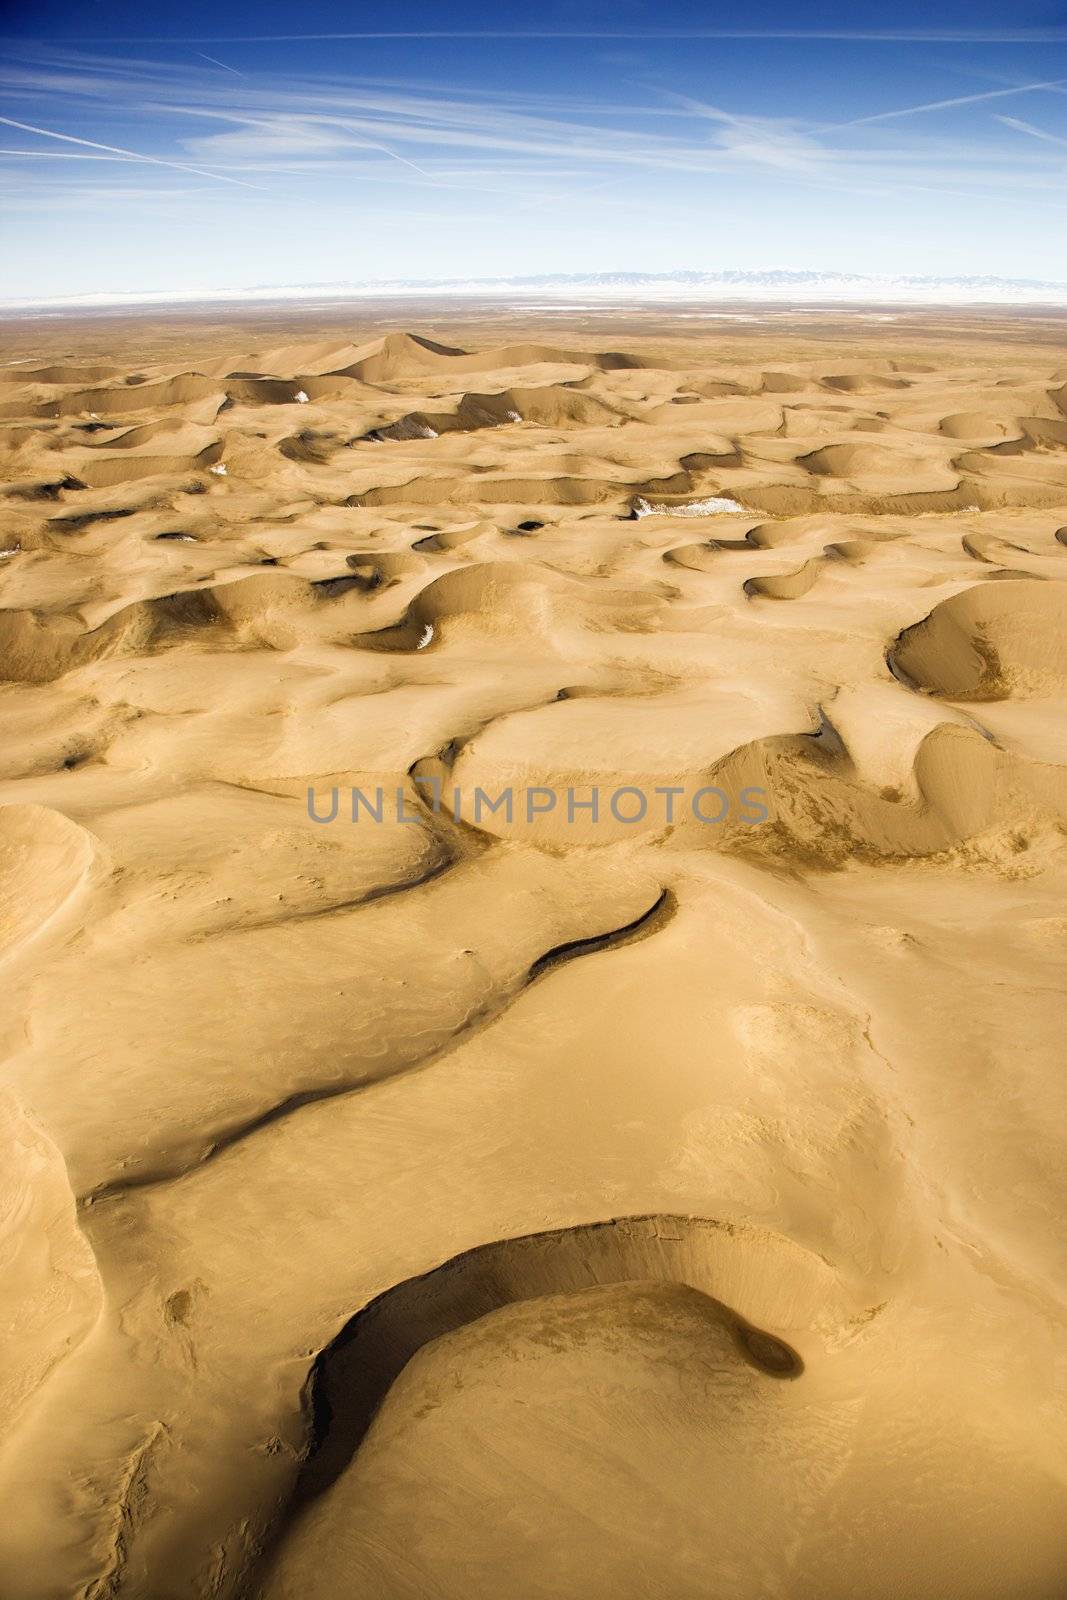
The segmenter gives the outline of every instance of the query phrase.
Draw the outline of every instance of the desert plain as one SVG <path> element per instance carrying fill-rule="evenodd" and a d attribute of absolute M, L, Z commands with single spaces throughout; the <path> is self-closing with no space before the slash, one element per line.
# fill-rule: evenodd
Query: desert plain
<path fill-rule="evenodd" d="M 5 323 L 0 381 L 0 1479 L 2 1600 L 989 1600 L 1057 1600 L 1067 1589 L 1064 948 L 1067 941 L 1067 314 L 522 309 L 452 303 L 18 319 Z"/>

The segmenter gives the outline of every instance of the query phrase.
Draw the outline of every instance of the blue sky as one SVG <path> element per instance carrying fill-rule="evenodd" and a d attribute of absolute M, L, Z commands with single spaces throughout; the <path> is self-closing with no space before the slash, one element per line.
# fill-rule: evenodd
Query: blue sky
<path fill-rule="evenodd" d="M 1067 279 L 1067 8 L 1061 5 L 950 4 L 704 5 L 617 0 L 478 5 L 466 0 L 389 7 L 318 0 L 156 4 L 119 0 L 40 0 L 6 5 L 0 24 L 0 182 L 5 216 L 0 298 L 35 297 L 394 278 L 475 277 L 553 272 L 769 269 Z"/>

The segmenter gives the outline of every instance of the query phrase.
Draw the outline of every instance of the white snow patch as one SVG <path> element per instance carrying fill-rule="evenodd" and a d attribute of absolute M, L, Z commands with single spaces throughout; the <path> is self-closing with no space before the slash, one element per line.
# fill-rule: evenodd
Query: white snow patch
<path fill-rule="evenodd" d="M 746 509 L 733 499 L 726 497 L 711 497 L 679 505 L 657 504 L 641 497 L 635 500 L 633 508 L 637 518 L 652 515 L 662 515 L 678 517 L 701 517 L 710 515 L 734 513 L 743 513 Z"/>
<path fill-rule="evenodd" d="M 434 629 L 432 624 L 426 624 L 422 634 L 416 645 L 416 650 L 421 650 L 427 647 L 431 642 L 434 636 Z"/>
<path fill-rule="evenodd" d="M 227 466 L 223 463 L 216 463 L 208 468 L 208 472 L 221 477 L 227 475 Z"/>
<path fill-rule="evenodd" d="M 303 404 L 309 403 L 309 396 L 304 390 L 298 390 L 294 396 L 295 402 Z"/>

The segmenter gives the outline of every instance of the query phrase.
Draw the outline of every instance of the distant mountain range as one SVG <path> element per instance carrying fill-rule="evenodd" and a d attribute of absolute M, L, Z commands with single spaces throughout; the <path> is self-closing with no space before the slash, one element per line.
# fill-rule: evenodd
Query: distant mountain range
<path fill-rule="evenodd" d="M 168 305 L 216 302 L 308 301 L 429 296 L 505 299 L 575 307 L 606 302 L 741 302 L 821 305 L 1043 305 L 1067 307 L 1067 282 L 987 276 L 882 276 L 795 270 L 742 271 L 679 270 L 667 273 L 614 272 L 486 278 L 395 279 L 289 285 L 252 285 L 240 288 L 86 294 L 48 299 L 0 299 L 0 310 L 29 312 L 124 305 Z"/>

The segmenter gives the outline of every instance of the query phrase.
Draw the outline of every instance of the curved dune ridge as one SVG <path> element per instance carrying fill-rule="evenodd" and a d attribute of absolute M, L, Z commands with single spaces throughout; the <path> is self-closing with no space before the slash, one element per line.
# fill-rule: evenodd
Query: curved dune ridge
<path fill-rule="evenodd" d="M 756 577 L 748 580 L 745 587 L 749 594 L 775 599 L 794 599 L 805 595 L 815 582 L 822 564 L 820 558 L 812 558 L 793 572 Z"/>
<path fill-rule="evenodd" d="M 699 1396 L 706 1421 L 714 1419 L 720 1463 L 758 1448 L 763 1397 L 757 1389 L 756 1362 L 737 1335 L 734 1315 L 711 1298 L 679 1286 L 629 1284 L 521 1302 L 494 1313 L 420 1353 L 405 1371 L 356 1467 L 323 1506 L 302 1519 L 260 1592 L 265 1596 L 397 1594 L 393 1563 L 407 1568 L 407 1593 L 497 1594 L 501 1574 L 521 1573 L 522 1593 L 548 1593 L 563 1569 L 569 1593 L 626 1593 L 628 1550 L 618 1525 L 626 1516 L 658 1522 L 663 1510 L 658 1493 L 625 1495 L 625 1483 L 638 1463 L 647 1477 L 663 1469 L 670 1433 L 675 1450 L 684 1438 L 685 1402 L 670 1406 L 672 1384 L 687 1384 L 690 1404 Z M 432 1527 L 414 1542 L 405 1518 L 387 1514 L 397 1480 L 406 1486 L 419 1480 Z M 447 1443 L 459 1433 L 497 1460 L 496 1481 L 471 1485 Z M 734 1557 L 740 1495 L 716 1484 L 720 1517 L 735 1535 L 703 1566 L 713 1569 Z M 459 1578 L 462 1556 L 442 1524 L 451 1509 L 465 1518 L 465 1533 L 478 1553 Z M 751 1348 L 766 1364 L 787 1357 L 785 1345 L 746 1328 Z M 661 1583 L 677 1594 L 676 1558 L 668 1543 L 659 1562 Z M 448 1381 L 457 1364 L 463 1364 L 466 1405 Z M 607 1470 L 580 1472 L 590 1450 L 599 1454 Z M 522 1410 L 525 1432 L 515 1428 L 511 1401 Z M 781 1518 L 767 1516 L 769 1545 Z M 555 1494 L 543 1479 L 557 1472 L 560 1480 Z"/>
<path fill-rule="evenodd" d="M 499 635 L 521 628 L 531 637 L 542 636 L 550 646 L 557 627 L 605 626 L 630 630 L 653 627 L 665 601 L 652 590 L 615 588 L 567 577 L 546 568 L 529 568 L 519 563 L 495 562 L 463 568 L 432 579 L 418 592 L 401 623 L 379 634 L 362 635 L 357 643 L 375 648 L 406 649 L 422 647 L 427 628 L 435 641 L 446 642 L 457 634 Z"/>
<path fill-rule="evenodd" d="M 418 335 L 391 334 L 360 351 L 340 372 L 376 384 L 423 374 L 479 372 L 539 365 L 576 365 L 604 370 L 615 370 L 635 367 L 641 363 L 633 356 L 613 352 L 603 353 L 561 350 L 547 345 L 528 343 L 473 353 L 440 344 Z"/>
<path fill-rule="evenodd" d="M 226 629 L 228 621 L 220 592 L 195 591 L 127 605 L 94 627 L 86 627 L 84 621 L 67 613 L 14 610 L 0 613 L 0 681 L 40 684 L 52 682 L 92 662 L 146 652 L 175 643 L 192 631 L 217 626 Z M 257 610 L 256 625 L 262 620 Z"/>
<path fill-rule="evenodd" d="M 121 376 L 121 369 L 108 365 L 85 366 L 57 364 L 40 367 L 20 363 L 19 365 L 0 368 L 0 383 L 22 386 L 40 384 L 60 386 L 82 386 Z"/>
<path fill-rule="evenodd" d="M 304 637 L 318 637 L 333 631 L 351 639 L 359 616 L 341 603 L 352 591 L 376 587 L 390 575 L 423 571 L 423 563 L 415 556 L 385 554 L 369 563 L 372 573 L 362 584 L 355 573 L 368 565 L 354 557 L 352 574 L 316 582 L 283 572 L 250 572 L 229 583 L 190 589 L 129 604 L 91 628 L 70 614 L 14 610 L 0 613 L 0 681 L 51 682 L 95 660 L 157 653 L 182 645 L 210 644 L 210 649 L 291 649 Z"/>
<path fill-rule="evenodd" d="M 1061 586 L 1024 581 L 1005 586 L 976 586 L 940 603 L 926 619 L 903 632 L 892 649 L 893 664 L 919 687 L 932 694 L 960 700 L 994 700 L 1052 694 L 1067 686 L 1067 598 Z"/>
<path fill-rule="evenodd" d="M 355 1463 L 390 1389 L 422 1350 L 488 1318 L 487 1333 L 501 1308 L 526 1304 L 548 1316 L 543 1335 L 549 1348 L 565 1349 L 567 1316 L 607 1288 L 643 1292 L 656 1283 L 687 1291 L 715 1351 L 712 1370 L 721 1362 L 777 1380 L 800 1378 L 804 1360 L 785 1339 L 751 1322 L 723 1303 L 719 1295 L 740 1297 L 762 1317 L 790 1330 L 841 1312 L 841 1296 L 823 1263 L 784 1239 L 688 1217 L 652 1216 L 619 1219 L 484 1245 L 386 1292 L 355 1316 L 315 1362 L 308 1388 L 310 1444 L 285 1531 L 278 1532 L 279 1547 L 255 1582 L 257 1594 L 287 1596 L 318 1577 L 322 1593 L 349 1593 L 341 1573 L 356 1582 L 351 1547 L 327 1554 L 337 1538 L 337 1517 L 329 1497 Z M 557 1304 L 562 1315 L 559 1335 L 553 1335 L 551 1317 Z M 617 1317 L 628 1296 L 608 1297 Z"/>
<path fill-rule="evenodd" d="M 221 442 L 215 439 L 197 448 L 193 447 L 163 455 L 132 448 L 126 453 L 113 457 L 86 458 L 77 462 L 79 478 L 89 488 L 106 488 L 132 481 L 202 471 L 211 467 L 220 460 L 223 448 Z"/>
<path fill-rule="evenodd" d="M 476 841 L 444 839 L 383 809 L 383 823 L 347 894 L 321 918 L 275 906 L 274 913 L 214 929 L 211 937 L 162 944 L 140 961 L 137 994 L 114 995 L 119 969 L 128 958 L 121 946 L 99 960 L 100 990 L 84 999 L 81 1038 L 71 1038 L 60 1018 L 42 1020 L 51 1064 L 34 1085 L 35 1102 L 73 1144 L 68 1160 L 77 1194 L 97 1198 L 179 1176 L 310 1105 L 361 1093 L 445 1058 L 503 1014 L 535 984 L 548 986 L 554 967 L 599 960 L 598 952 L 664 926 L 673 909 L 662 887 L 639 868 L 616 870 L 601 852 L 566 869 L 535 851 L 514 862 L 483 853 Z M 85 1063 L 75 1090 L 68 1080 L 74 1061 L 83 1059 L 86 1039 L 105 1041 L 121 1019 L 121 1041 Z M 233 987 L 254 971 L 257 1000 L 253 1014 L 233 1008 Z M 120 1060 L 125 1089 L 123 1117 L 116 1123 L 105 1092 Z M 422 974 L 417 992 L 392 976 L 396 963 Z M 415 790 L 406 786 L 402 814 L 417 817 Z M 189 1015 L 187 993 L 200 994 L 198 1015 Z M 246 1061 L 240 1081 L 233 1081 L 233 1060 Z M 160 1103 L 159 1079 L 170 1082 L 166 1104 Z M 417 916 L 408 902 L 410 890 L 420 890 Z M 318 815 L 329 814 L 329 796 L 320 796 Z M 346 807 L 339 826 L 352 826 Z"/>
<path fill-rule="evenodd" d="M 619 1219 L 483 1245 L 419 1278 L 395 1286 L 357 1314 L 317 1360 L 310 1379 L 309 1403 L 312 1444 L 296 1496 L 298 1504 L 322 1494 L 342 1473 L 365 1436 L 390 1386 L 420 1348 L 509 1304 L 631 1282 L 681 1283 L 711 1295 L 741 1295 L 765 1317 L 788 1329 L 840 1310 L 840 1295 L 823 1263 L 784 1240 L 753 1233 L 739 1237 L 734 1230 L 699 1218 L 652 1216 Z M 720 1306 L 742 1357 L 759 1370 L 776 1378 L 797 1378 L 803 1370 L 803 1359 L 782 1339 Z"/>
<path fill-rule="evenodd" d="M 393 423 L 373 429 L 366 437 L 378 440 L 404 442 L 435 437 L 448 432 L 469 432 L 523 422 L 559 428 L 570 424 L 609 426 L 623 423 L 628 419 L 591 395 L 556 385 L 545 385 L 538 388 L 505 390 L 499 393 L 464 393 L 452 412 L 412 411 Z"/>
<path fill-rule="evenodd" d="M 971 442 L 980 439 L 984 442 L 995 443 L 1008 440 L 1015 441 L 1021 437 L 1018 423 L 1013 420 L 1001 418 L 984 413 L 956 413 L 941 419 L 940 431 L 950 438 Z"/>
<path fill-rule="evenodd" d="M 893 787 L 876 788 L 859 777 L 847 750 L 828 731 L 818 736 L 773 737 L 734 752 L 711 772 L 711 782 L 730 794 L 753 788 L 771 797 L 769 821 L 761 828 L 724 830 L 723 842 L 740 851 L 782 861 L 801 860 L 811 867 L 839 865 L 854 858 L 890 859 L 938 855 L 990 830 L 1010 831 L 1015 822 L 1011 764 L 975 729 L 943 723 L 926 734 L 915 751 L 907 792 Z"/>
<path fill-rule="evenodd" d="M 92 840 L 86 831 L 60 813 L 39 805 L 0 805 L 0 959 L 13 952 L 44 929 L 56 917 L 86 883 L 94 855 Z"/>
<path fill-rule="evenodd" d="M 449 476 L 420 476 L 395 485 L 381 485 L 352 496 L 347 503 L 358 507 L 465 505 L 507 506 L 592 505 L 618 502 L 621 497 L 634 490 L 642 491 L 639 500 L 643 501 L 645 495 L 682 492 L 689 486 L 689 475 L 684 472 L 634 485 L 622 480 L 606 480 L 576 476 L 480 477 L 474 480 Z M 740 509 L 732 502 L 708 505 L 710 511 Z"/>
<path fill-rule="evenodd" d="M 102 1286 L 93 1253 L 77 1225 L 73 1198 L 59 1152 L 26 1115 L 13 1095 L 3 1090 L 0 1097 L 0 1285 L 4 1314 L 0 1327 L 0 1423 L 5 1439 L 45 1380 L 88 1334 L 102 1306 Z"/>
<path fill-rule="evenodd" d="M 47 404 L 51 409 L 41 413 L 59 416 L 89 415 L 102 417 L 119 416 L 186 404 L 218 394 L 222 398 L 221 387 L 217 381 L 198 373 L 188 372 L 157 382 L 87 390 L 75 390 Z"/>
<path fill-rule="evenodd" d="M 801 458 L 799 463 L 809 471 L 818 475 L 839 478 L 853 478 L 859 476 L 893 472 L 899 466 L 899 456 L 894 450 L 871 444 L 863 445 L 842 444 L 823 447 Z"/>
<path fill-rule="evenodd" d="M 1067 401 L 1055 319 L 920 315 L 759 319 L 559 311 L 545 324 L 501 306 L 479 321 L 471 304 L 433 330 L 304 309 L 204 325 L 196 317 L 12 324 L 13 364 L 0 370 L 0 1231 L 0 1480 L 2 1600 L 710 1600 L 1054 1600 L 1067 1573 L 1067 1416 L 1052 1379 L 1067 1337 L 1060 1300 L 1067 727 Z"/>
<path fill-rule="evenodd" d="M 835 1541 L 835 1522 L 854 1495 L 877 1498 L 939 1458 L 939 1471 L 967 1475 L 965 1435 L 947 1438 L 936 1415 L 922 1418 L 922 1369 L 903 1372 L 876 1332 L 865 1348 L 821 1344 L 811 1333 L 845 1314 L 840 1295 L 820 1259 L 773 1235 L 677 1215 L 627 1218 L 487 1244 L 382 1295 L 354 1317 L 315 1362 L 308 1390 L 310 1443 L 293 1501 L 245 1591 L 267 1600 L 343 1600 L 349 1596 L 493 1596 L 507 1573 L 524 1596 L 640 1594 L 650 1581 L 670 1595 L 753 1594 L 751 1562 L 762 1586 L 789 1584 L 802 1600 L 850 1594 L 871 1569 Z M 939 1516 L 951 1515 L 952 1491 L 945 1481 L 928 1484 L 926 1516 L 911 1525 L 930 1573 L 952 1594 L 994 1597 L 1005 1570 L 1022 1570 L 1008 1514 L 985 1502 L 986 1525 L 951 1567 L 929 1541 Z M 894 1542 L 887 1526 L 873 1593 L 911 1592 L 913 1549 Z M 887 1460 L 877 1441 L 894 1410 L 914 1413 L 913 1427 Z M 797 1547 L 797 1513 L 815 1497 L 829 1516 L 828 1538 L 813 1526 Z M 856 1426 L 854 1388 L 860 1369 L 866 1372 L 863 1425 Z M 778 1325 L 773 1332 L 737 1313 L 738 1298 Z M 1004 1549 L 1000 1574 L 982 1570 L 998 1539 Z M 811 1349 L 810 1368 L 789 1339 Z"/>

